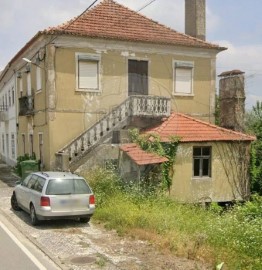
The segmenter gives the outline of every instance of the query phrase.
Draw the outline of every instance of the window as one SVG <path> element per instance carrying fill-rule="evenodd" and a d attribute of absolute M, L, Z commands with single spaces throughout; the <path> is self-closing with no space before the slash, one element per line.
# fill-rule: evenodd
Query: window
<path fill-rule="evenodd" d="M 42 89 L 42 83 L 41 72 L 41 68 L 37 66 L 36 69 L 36 90 L 38 91 Z"/>
<path fill-rule="evenodd" d="M 29 134 L 29 145 L 30 149 L 29 151 L 31 158 L 33 155 L 34 150 L 33 147 L 33 134 Z"/>
<path fill-rule="evenodd" d="M 20 97 L 24 96 L 23 95 L 23 82 L 22 78 L 23 77 L 19 78 L 19 83 Z"/>
<path fill-rule="evenodd" d="M 91 91 L 99 91 L 99 70 L 100 56 L 96 55 L 81 54 L 77 54 L 76 57 L 76 61 L 77 79 L 76 77 L 77 84 L 76 86 L 77 90 L 86 91 L 84 90 Z"/>
<path fill-rule="evenodd" d="M 27 95 L 30 96 L 31 96 L 32 92 L 31 85 L 31 74 L 29 71 L 27 74 Z"/>
<path fill-rule="evenodd" d="M 22 182 L 21 185 L 26 187 L 28 185 L 30 178 L 31 180 L 32 175 L 28 175 Z"/>
<path fill-rule="evenodd" d="M 15 101 L 15 91 L 13 86 L 12 88 L 12 105 L 14 105 Z"/>
<path fill-rule="evenodd" d="M 45 183 L 45 179 L 41 177 L 39 177 L 38 175 L 37 180 L 34 186 L 34 190 L 35 190 L 41 193 L 44 185 Z"/>
<path fill-rule="evenodd" d="M 174 64 L 174 95 L 193 95 L 193 70 L 194 66 L 193 62 L 181 62 L 175 61 Z"/>
<path fill-rule="evenodd" d="M 15 134 L 12 133 L 11 136 L 11 156 L 14 160 L 15 158 Z"/>
<path fill-rule="evenodd" d="M 5 138 L 3 133 L 2 135 L 2 149 L 3 155 L 5 152 Z"/>
<path fill-rule="evenodd" d="M 48 195 L 58 195 L 77 194 L 90 194 L 91 192 L 90 188 L 89 187 L 86 183 L 84 179 L 53 179 L 48 182 L 46 193 Z"/>
<path fill-rule="evenodd" d="M 25 134 L 22 134 L 22 141 L 23 153 L 25 156 L 26 151 L 25 150 Z"/>
<path fill-rule="evenodd" d="M 9 134 L 6 134 L 6 157 L 10 158 L 9 157 Z"/>
<path fill-rule="evenodd" d="M 211 177 L 211 147 L 193 147 L 193 176 L 196 177 Z"/>
<path fill-rule="evenodd" d="M 8 93 L 9 107 L 11 107 L 11 90 L 9 90 Z"/>
<path fill-rule="evenodd" d="M 43 133 L 39 133 L 38 136 L 39 153 L 40 163 L 42 167 L 43 165 Z"/>

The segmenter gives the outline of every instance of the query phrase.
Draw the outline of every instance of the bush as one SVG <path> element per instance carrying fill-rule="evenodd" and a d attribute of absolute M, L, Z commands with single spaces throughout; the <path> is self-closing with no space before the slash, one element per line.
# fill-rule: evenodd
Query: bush
<path fill-rule="evenodd" d="M 107 170 L 100 168 L 96 168 L 86 173 L 82 173 L 85 178 L 87 179 L 95 194 L 96 199 L 96 203 L 98 207 L 103 205 L 108 199 L 109 197 L 113 197 L 115 194 L 121 190 L 121 183 L 119 177 L 115 174 L 113 170 Z"/>
<path fill-rule="evenodd" d="M 98 206 L 94 215 L 94 220 L 104 221 L 106 225 L 109 229 L 114 229 L 121 234 L 134 232 L 134 236 L 151 241 L 163 248 L 169 247 L 171 251 L 183 256 L 189 256 L 192 258 L 198 258 L 215 263 L 225 262 L 225 269 L 236 270 L 258 270 L 262 269 L 262 236 L 261 232 L 262 224 L 262 198 L 257 195 L 252 197 L 251 201 L 244 204 L 240 204 L 227 210 L 222 211 L 221 207 L 214 203 L 210 206 L 209 211 L 198 206 L 178 203 L 173 200 L 162 193 L 158 193 L 158 189 L 146 188 L 146 183 L 137 184 L 137 181 L 124 186 L 118 177 L 111 171 L 106 171 L 102 169 L 97 169 L 88 174 L 88 178 L 98 200 Z"/>

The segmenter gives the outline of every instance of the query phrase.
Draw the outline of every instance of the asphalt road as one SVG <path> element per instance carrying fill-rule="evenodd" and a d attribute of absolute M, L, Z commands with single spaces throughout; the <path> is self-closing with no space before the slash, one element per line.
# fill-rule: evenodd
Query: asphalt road
<path fill-rule="evenodd" d="M 0 212 L 0 270 L 14 270 L 18 269 L 21 270 L 56 270 L 61 269 L 39 250 L 23 235 L 18 231 Z"/>
<path fill-rule="evenodd" d="M 24 270 L 31 270 L 46 269 L 40 265 L 39 263 L 37 267 L 36 264 L 32 261 L 38 262 L 24 246 L 18 240 L 8 229 L 1 221 L 0 224 L 0 268 L 3 270 L 17 269 Z"/>

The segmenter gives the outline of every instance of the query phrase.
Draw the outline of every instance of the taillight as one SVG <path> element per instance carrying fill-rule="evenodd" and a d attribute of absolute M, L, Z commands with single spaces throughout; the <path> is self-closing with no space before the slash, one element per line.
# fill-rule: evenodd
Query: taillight
<path fill-rule="evenodd" d="M 94 195 L 90 195 L 89 198 L 89 204 L 95 204 L 95 196 Z"/>
<path fill-rule="evenodd" d="M 50 199 L 51 198 L 47 197 L 42 196 L 40 202 L 40 206 L 50 206 Z"/>

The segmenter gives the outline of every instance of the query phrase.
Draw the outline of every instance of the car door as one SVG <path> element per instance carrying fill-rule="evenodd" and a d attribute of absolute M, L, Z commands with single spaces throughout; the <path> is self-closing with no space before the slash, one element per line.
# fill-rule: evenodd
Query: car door
<path fill-rule="evenodd" d="M 36 213 L 38 214 L 39 213 L 40 201 L 41 203 L 42 190 L 45 183 L 45 179 L 39 176 L 35 175 L 30 179 L 34 181 L 30 182 L 30 188 L 31 190 L 29 198 L 30 201 L 27 202 L 29 206 L 30 204 L 30 202 L 32 202 L 35 208 Z"/>
<path fill-rule="evenodd" d="M 27 188 L 25 189 L 24 196 L 23 200 L 24 206 L 29 212 L 30 210 L 30 202 L 32 201 L 34 202 L 35 200 L 34 187 L 36 183 L 38 176 L 33 174 L 29 180 L 27 184 Z"/>
<path fill-rule="evenodd" d="M 17 200 L 20 206 L 21 205 L 24 209 L 26 206 L 26 198 L 28 195 L 28 184 L 32 176 L 31 174 L 30 174 L 22 181 L 20 185 L 16 187 L 15 191 Z"/>

